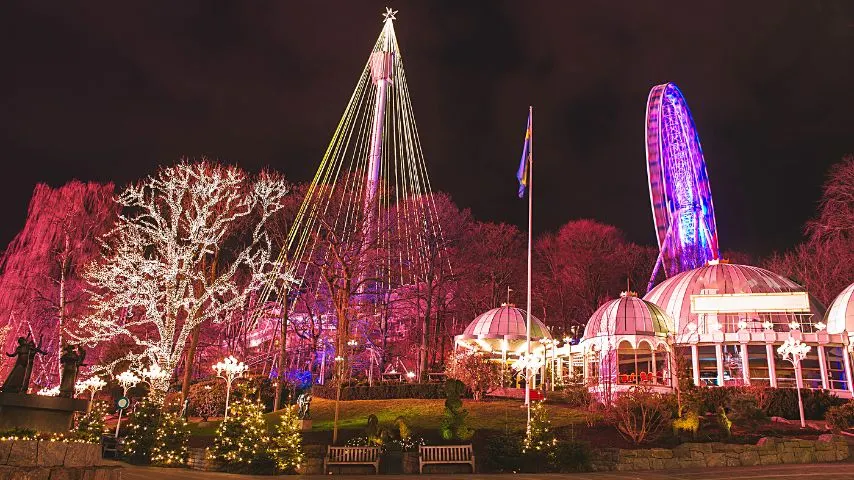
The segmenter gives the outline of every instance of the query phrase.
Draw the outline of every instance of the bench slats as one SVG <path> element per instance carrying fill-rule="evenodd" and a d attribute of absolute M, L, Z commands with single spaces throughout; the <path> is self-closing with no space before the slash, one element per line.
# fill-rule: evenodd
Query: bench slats
<path fill-rule="evenodd" d="M 419 446 L 419 469 L 423 474 L 423 468 L 425 464 L 443 464 L 464 463 L 471 464 L 473 474 L 475 470 L 473 450 L 471 445 L 460 445 L 458 446 Z"/>
<path fill-rule="evenodd" d="M 328 465 L 337 464 L 337 465 L 352 464 L 369 464 L 374 466 L 376 472 L 378 472 L 379 460 L 379 447 L 373 447 L 335 446 L 328 446 L 327 451 L 327 455 L 324 461 L 324 473 L 328 473 Z"/>

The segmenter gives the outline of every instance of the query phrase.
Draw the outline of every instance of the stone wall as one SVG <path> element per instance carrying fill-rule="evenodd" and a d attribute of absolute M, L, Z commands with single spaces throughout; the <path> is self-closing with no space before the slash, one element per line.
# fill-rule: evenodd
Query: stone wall
<path fill-rule="evenodd" d="M 99 444 L 57 442 L 45 440 L 0 440 L 0 479 L 13 478 L 28 478 L 50 480 L 63 479 L 90 478 L 106 480 L 119 480 L 121 467 L 103 465 L 101 448 Z"/>
<path fill-rule="evenodd" d="M 817 440 L 784 439 L 768 437 L 763 438 L 755 445 L 742 445 L 718 443 L 686 443 L 671 449 L 656 448 L 631 450 L 627 449 L 597 449 L 592 452 L 592 468 L 596 471 L 623 471 L 677 469 L 736 466 L 772 465 L 787 463 L 808 463 L 840 461 L 849 458 L 848 445 L 843 436 L 826 434 L 819 436 Z"/>

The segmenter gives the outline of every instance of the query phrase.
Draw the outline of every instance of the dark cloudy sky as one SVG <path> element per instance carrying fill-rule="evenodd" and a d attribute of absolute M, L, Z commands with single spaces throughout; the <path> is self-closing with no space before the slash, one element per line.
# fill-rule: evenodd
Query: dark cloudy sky
<path fill-rule="evenodd" d="M 634 1 L 264 1 L 58 1 L 22 0 L 0 5 L 0 153 L 4 167 L 0 245 L 5 245 L 23 224 L 31 189 L 37 181 L 58 185 L 72 178 L 127 183 L 181 157 L 205 155 L 255 171 L 268 165 L 299 181 L 311 178 L 379 31 L 385 4 L 400 10 L 396 27 L 433 188 L 446 191 L 479 218 L 525 225 L 525 203 L 516 199 L 514 173 L 519 160 L 527 105 L 534 105 L 536 231 L 551 230 L 572 218 L 589 217 L 619 226 L 636 242 L 654 243 L 644 157 L 644 110 L 649 87 L 669 80 L 680 85 L 697 123 L 708 166 L 722 248 L 764 254 L 799 241 L 802 224 L 813 214 L 827 167 L 854 149 L 854 5 L 849 1 L 740 1 L 724 2 Z"/>

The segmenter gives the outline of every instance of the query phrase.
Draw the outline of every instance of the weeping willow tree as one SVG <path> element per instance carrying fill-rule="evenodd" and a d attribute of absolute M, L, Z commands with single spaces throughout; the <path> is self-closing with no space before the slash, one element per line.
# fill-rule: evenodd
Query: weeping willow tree
<path fill-rule="evenodd" d="M 44 385 L 56 383 L 59 368 L 58 359 L 61 346 L 68 342 L 67 332 L 76 325 L 85 313 L 89 297 L 82 275 L 83 268 L 99 254 L 97 238 L 111 228 L 117 216 L 117 209 L 113 199 L 114 187 L 112 183 L 104 184 L 73 181 L 56 189 L 44 184 L 35 185 L 24 228 L 10 243 L 0 259 L 0 327 L 6 330 L 4 348 L 10 352 L 17 337 L 24 336 L 42 337 L 49 355 L 34 375 L 35 383 Z"/>

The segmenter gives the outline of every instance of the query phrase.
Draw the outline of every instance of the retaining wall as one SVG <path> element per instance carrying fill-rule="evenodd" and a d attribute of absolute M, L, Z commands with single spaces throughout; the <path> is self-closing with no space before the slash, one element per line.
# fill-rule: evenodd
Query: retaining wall
<path fill-rule="evenodd" d="M 825 434 L 819 436 L 817 440 L 784 439 L 769 437 L 762 438 L 756 445 L 742 445 L 718 443 L 686 443 L 671 449 L 658 448 L 644 449 L 593 449 L 591 467 L 596 471 L 622 471 L 679 469 L 713 467 L 767 465 L 802 463 L 831 462 L 847 459 L 849 455 L 847 442 L 844 437 L 837 435 Z"/>
<path fill-rule="evenodd" d="M 102 462 L 101 446 L 97 444 L 69 442 L 59 442 L 44 440 L 0 440 L 0 478 L 28 478 L 50 480 L 82 478 L 104 480 L 119 480 L 121 467 L 107 465 Z"/>

